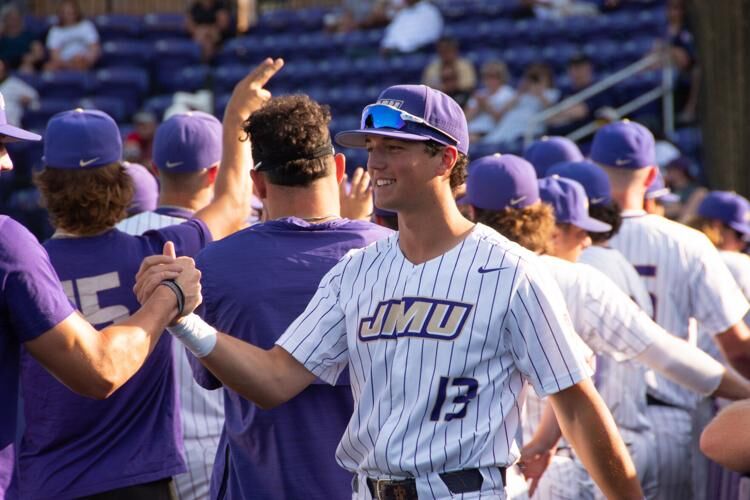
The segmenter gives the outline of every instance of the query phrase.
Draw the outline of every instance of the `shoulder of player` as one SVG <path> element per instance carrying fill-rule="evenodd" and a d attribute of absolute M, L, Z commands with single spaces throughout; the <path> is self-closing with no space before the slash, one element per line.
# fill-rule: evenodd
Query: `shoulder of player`
<path fill-rule="evenodd" d="M 689 254 L 703 254 L 708 251 L 715 254 L 715 248 L 706 235 L 699 231 L 686 225 L 671 220 L 664 217 L 653 215 L 649 215 L 640 218 L 634 219 L 634 223 L 625 229 L 635 230 L 636 232 L 658 238 L 667 246 L 671 245 L 675 246 L 684 253 Z"/>
<path fill-rule="evenodd" d="M 513 257 L 519 264 L 524 265 L 530 262 L 536 262 L 539 257 L 533 252 L 513 241 L 491 228 L 482 224 L 478 224 L 471 236 L 477 239 L 479 245 L 486 245 L 505 253 L 509 257 Z"/>

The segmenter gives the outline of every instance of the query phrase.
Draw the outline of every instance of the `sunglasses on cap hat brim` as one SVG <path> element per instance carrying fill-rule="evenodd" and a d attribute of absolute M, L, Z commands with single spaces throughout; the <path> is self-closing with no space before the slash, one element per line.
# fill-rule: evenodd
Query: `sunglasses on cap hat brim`
<path fill-rule="evenodd" d="M 369 104 L 363 111 L 359 130 L 339 133 L 336 138 L 340 144 L 352 147 L 364 147 L 364 135 L 369 134 L 408 140 L 421 141 L 436 140 L 447 145 L 458 146 L 460 142 L 457 138 L 423 119 L 398 108 L 385 104 Z M 409 124 L 416 124 L 432 130 L 442 137 L 436 137 L 421 135 L 412 130 L 408 131 L 404 129 L 411 128 Z M 355 140 L 354 136 L 363 136 Z"/>

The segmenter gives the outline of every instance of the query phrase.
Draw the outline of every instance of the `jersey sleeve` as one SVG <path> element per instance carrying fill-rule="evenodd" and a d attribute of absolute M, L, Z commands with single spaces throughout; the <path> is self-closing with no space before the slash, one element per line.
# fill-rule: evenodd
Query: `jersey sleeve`
<path fill-rule="evenodd" d="M 540 272 L 541 263 L 534 269 L 527 265 L 521 276 L 510 305 L 503 328 L 509 336 L 512 352 L 516 366 L 530 381 L 538 395 L 542 397 L 559 392 L 589 377 L 592 373 L 580 349 L 566 306 L 559 288 L 554 281 Z"/>
<path fill-rule="evenodd" d="M 689 290 L 692 316 L 697 320 L 701 331 L 712 336 L 725 331 L 731 326 L 742 320 L 750 306 L 744 296 L 718 252 L 706 238 L 705 242 L 696 242 L 696 249 L 700 250 L 699 256 L 689 270 Z"/>
<path fill-rule="evenodd" d="M 579 324 L 575 325 L 579 334 L 595 352 L 608 354 L 619 362 L 631 359 L 642 353 L 652 342 L 652 336 L 661 332 L 661 328 L 652 321 L 644 311 L 613 282 L 601 272 L 585 264 L 577 264 L 578 285 L 575 296 L 579 313 Z"/>
<path fill-rule="evenodd" d="M 163 250 L 163 245 L 168 241 L 172 241 L 175 246 L 176 255 L 193 257 L 210 242 L 213 240 L 210 231 L 204 222 L 199 219 L 191 219 L 183 223 L 145 232 L 143 236 L 148 241 L 153 253 L 157 254 L 161 254 Z"/>
<path fill-rule="evenodd" d="M 7 272 L 3 285 L 3 297 L 8 313 L 12 329 L 21 342 L 33 340 L 55 326 L 75 311 L 64 292 L 62 286 L 45 250 L 27 230 L 15 222 L 4 224 L 2 242 L 0 246 L 0 256 Z"/>
<path fill-rule="evenodd" d="M 350 254 L 332 268 L 322 279 L 316 292 L 304 311 L 275 343 L 288 352 L 311 372 L 327 383 L 335 385 L 348 362 L 348 352 L 345 313 L 341 306 L 339 299 L 342 277 L 351 259 Z"/>

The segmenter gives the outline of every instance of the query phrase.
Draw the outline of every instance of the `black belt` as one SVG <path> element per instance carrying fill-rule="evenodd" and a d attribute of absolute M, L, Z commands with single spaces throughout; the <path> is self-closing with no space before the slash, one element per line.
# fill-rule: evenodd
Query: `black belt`
<path fill-rule="evenodd" d="M 674 404 L 665 401 L 655 397 L 647 393 L 647 397 L 646 401 L 648 406 L 662 406 L 676 408 L 681 408 Z"/>
<path fill-rule="evenodd" d="M 418 500 L 416 480 L 412 478 L 404 479 L 390 480 L 367 478 L 367 485 L 373 498 L 377 500 Z M 483 479 L 481 472 L 476 468 L 438 474 L 451 493 L 456 494 L 473 492 L 481 490 Z M 504 487 L 506 483 L 506 467 L 499 467 Z"/>

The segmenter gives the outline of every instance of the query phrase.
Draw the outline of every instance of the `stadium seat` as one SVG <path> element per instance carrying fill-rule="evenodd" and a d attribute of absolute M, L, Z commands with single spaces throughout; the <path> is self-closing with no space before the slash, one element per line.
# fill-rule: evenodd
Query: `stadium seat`
<path fill-rule="evenodd" d="M 94 18 L 94 22 L 96 26 L 102 41 L 119 40 L 130 40 L 140 37 L 144 22 L 142 16 L 129 15 L 125 14 L 102 14 Z"/>
<path fill-rule="evenodd" d="M 149 75 L 145 69 L 136 67 L 113 67 L 100 70 L 95 73 L 97 84 L 95 94 L 100 97 L 109 97 L 122 99 L 127 110 L 132 110 L 137 109 L 143 99 L 148 93 L 150 86 Z"/>
<path fill-rule="evenodd" d="M 24 113 L 22 120 L 22 126 L 27 129 L 38 130 L 42 130 L 46 129 L 46 124 L 50 117 L 57 113 L 76 108 L 75 102 L 68 98 L 57 98 L 44 96 L 37 104 L 32 104 Z"/>
<path fill-rule="evenodd" d="M 169 68 L 162 71 L 157 68 L 156 75 L 156 82 L 160 91 L 165 93 L 170 92 L 182 91 L 193 92 L 205 88 L 206 83 L 209 75 L 209 67 L 204 65 L 195 65 L 181 68 L 176 70 Z"/>
<path fill-rule="evenodd" d="M 93 96 L 80 99 L 77 103 L 78 106 L 85 109 L 94 109 L 102 111 L 108 114 L 117 122 L 121 122 L 126 120 L 136 111 L 135 107 L 128 108 L 126 101 L 118 97 L 106 96 Z"/>
<path fill-rule="evenodd" d="M 92 74 L 88 72 L 78 71 L 56 71 L 42 73 L 42 79 L 45 97 L 56 98 L 77 98 L 85 95 L 93 86 Z"/>
<path fill-rule="evenodd" d="M 181 39 L 162 39 L 154 42 L 153 49 L 154 53 L 152 63 L 156 69 L 161 70 L 168 68 L 178 69 L 185 66 L 199 64 L 201 61 L 201 50 L 199 45 L 191 40 Z"/>
<path fill-rule="evenodd" d="M 173 97 L 170 93 L 170 95 L 165 95 L 153 96 L 146 100 L 143 106 L 143 110 L 151 112 L 155 114 L 160 122 L 164 115 L 164 111 L 172 105 L 173 101 Z"/>
<path fill-rule="evenodd" d="M 102 55 L 99 62 L 99 67 L 128 66 L 146 66 L 150 61 L 152 44 L 139 40 L 114 40 L 102 43 Z"/>
<path fill-rule="evenodd" d="M 144 16 L 143 35 L 146 38 L 153 39 L 176 38 L 185 38 L 189 36 L 186 27 L 186 16 L 182 13 L 152 13 Z"/>

